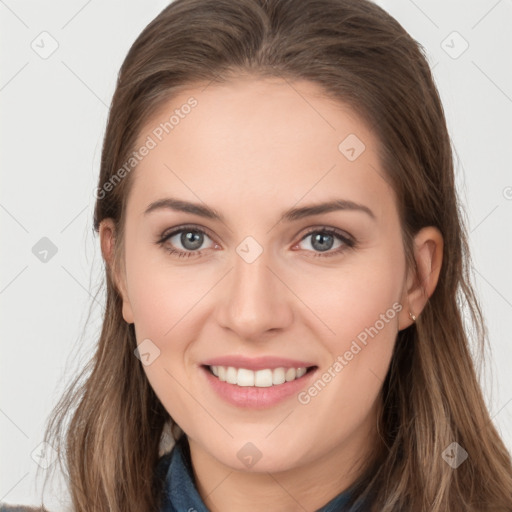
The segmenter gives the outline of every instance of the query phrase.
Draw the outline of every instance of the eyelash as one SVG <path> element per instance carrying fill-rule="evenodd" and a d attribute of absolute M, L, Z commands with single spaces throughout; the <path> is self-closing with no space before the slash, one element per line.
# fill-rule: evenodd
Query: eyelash
<path fill-rule="evenodd" d="M 322 227 L 318 228 L 313 228 L 303 235 L 299 242 L 300 243 L 310 235 L 316 233 L 332 235 L 344 244 L 335 251 L 317 252 L 311 257 L 329 257 L 338 255 L 345 251 L 356 247 L 356 240 L 352 237 L 339 230 L 328 227 Z M 193 225 L 180 227 L 167 234 L 162 235 L 156 243 L 161 246 L 164 250 L 170 254 L 181 258 L 186 256 L 186 258 L 200 256 L 203 251 L 184 251 L 171 248 L 165 247 L 165 243 L 174 236 L 183 232 L 191 232 L 204 234 L 213 240 L 211 236 L 203 229 Z"/>

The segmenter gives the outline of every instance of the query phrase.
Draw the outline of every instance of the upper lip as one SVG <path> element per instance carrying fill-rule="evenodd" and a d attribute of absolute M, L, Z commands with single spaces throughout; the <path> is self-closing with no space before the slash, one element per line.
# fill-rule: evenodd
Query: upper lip
<path fill-rule="evenodd" d="M 281 367 L 290 368 L 310 367 L 315 366 L 313 363 L 302 360 L 298 360 L 280 357 L 268 356 L 262 356 L 254 358 L 250 358 L 239 355 L 227 355 L 208 359 L 201 364 L 208 366 L 222 366 L 239 368 L 243 368 L 251 370 L 272 369 Z"/>

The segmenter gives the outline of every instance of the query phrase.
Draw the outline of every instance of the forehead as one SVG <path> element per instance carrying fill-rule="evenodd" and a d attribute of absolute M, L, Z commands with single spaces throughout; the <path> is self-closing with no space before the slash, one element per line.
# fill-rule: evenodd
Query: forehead
<path fill-rule="evenodd" d="M 216 206 L 228 201 L 250 208 L 258 209 L 258 200 L 262 201 L 276 198 L 274 204 L 290 205 L 302 200 L 312 202 L 346 196 L 350 200 L 373 202 L 384 193 L 389 196 L 390 189 L 380 165 L 377 138 L 348 106 L 327 97 L 318 85 L 305 81 L 293 82 L 278 78 L 239 78 L 222 84 L 203 84 L 184 89 L 163 104 L 140 131 L 136 147 L 152 146 L 137 164 L 133 194 L 140 199 L 152 200 L 167 193 L 195 201 L 200 200 Z"/>

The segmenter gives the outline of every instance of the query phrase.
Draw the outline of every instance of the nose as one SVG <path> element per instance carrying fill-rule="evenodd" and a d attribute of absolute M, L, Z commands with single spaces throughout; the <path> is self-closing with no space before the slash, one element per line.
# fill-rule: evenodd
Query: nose
<path fill-rule="evenodd" d="M 248 262 L 235 251 L 233 255 L 233 269 L 226 277 L 223 287 L 223 291 L 218 300 L 216 308 L 218 322 L 223 328 L 233 331 L 240 339 L 255 340 L 262 338 L 269 332 L 276 332 L 284 329 L 290 325 L 293 319 L 292 299 L 293 295 L 279 272 L 275 263 L 265 250 L 255 261 Z"/>

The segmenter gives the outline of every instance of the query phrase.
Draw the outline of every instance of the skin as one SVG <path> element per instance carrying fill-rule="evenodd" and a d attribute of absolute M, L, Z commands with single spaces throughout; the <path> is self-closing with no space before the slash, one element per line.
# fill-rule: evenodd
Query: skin
<path fill-rule="evenodd" d="M 115 231 L 111 218 L 103 221 L 100 230 L 103 255 L 113 270 L 123 301 L 123 317 L 134 324 L 138 343 L 148 338 L 160 349 L 160 356 L 144 368 L 151 385 L 169 413 L 188 435 L 196 482 L 203 500 L 212 512 L 316 510 L 352 484 L 377 445 L 376 422 L 382 384 L 390 362 L 397 332 L 411 325 L 410 311 L 418 316 L 437 284 L 442 252 L 442 237 L 437 229 L 427 226 L 414 238 L 418 275 L 407 269 L 394 191 L 384 177 L 377 153 L 378 139 L 348 107 L 328 99 L 314 83 L 240 77 L 224 84 L 188 88 L 165 104 L 141 131 L 138 148 L 152 131 L 193 95 L 199 103 L 138 165 L 128 199 L 122 262 L 116 266 L 112 259 Z M 318 377 L 349 349 L 357 335 L 374 324 L 395 303 L 403 307 L 309 403 L 301 405 L 295 396 L 264 410 L 244 410 L 222 401 L 207 384 L 199 368 L 203 360 L 224 354 L 269 355 L 303 359 L 318 365 Z M 346 199 L 370 208 L 375 218 L 359 210 L 340 210 L 291 221 L 277 222 L 286 209 L 325 202 L 334 199 Z M 187 252 L 176 235 L 162 246 L 156 243 L 162 235 L 187 223 L 207 230 L 200 255 L 181 258 L 167 252 L 170 247 Z M 168 197 L 209 205 L 224 216 L 224 222 L 166 208 L 143 214 L 150 203 Z M 316 250 L 308 228 L 336 228 L 357 239 L 352 249 L 336 238 L 328 252 Z M 337 146 L 350 134 L 355 134 L 367 147 L 355 161 L 349 161 Z M 248 235 L 254 238 L 264 251 L 253 263 L 246 262 L 235 250 Z M 263 454 L 251 469 L 243 465 L 236 453 L 249 441 Z"/>

